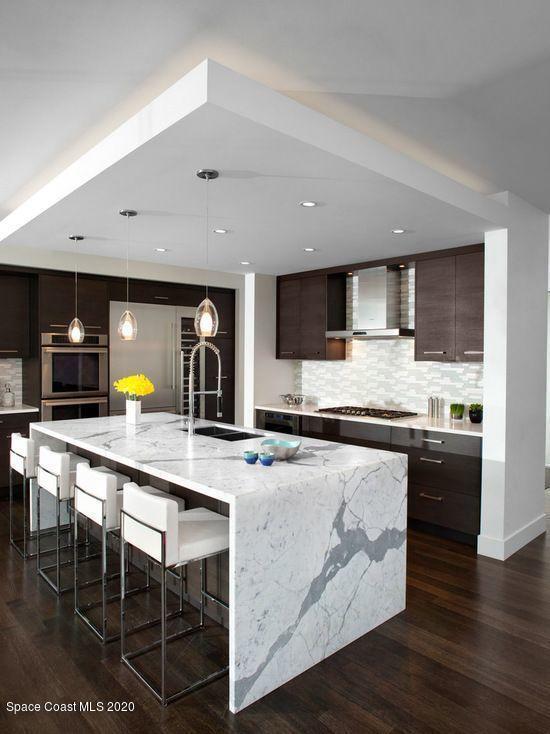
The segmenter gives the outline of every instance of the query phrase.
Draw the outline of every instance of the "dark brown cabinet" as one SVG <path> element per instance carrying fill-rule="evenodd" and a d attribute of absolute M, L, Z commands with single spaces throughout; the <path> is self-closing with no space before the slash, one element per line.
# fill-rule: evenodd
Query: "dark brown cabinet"
<path fill-rule="evenodd" d="M 483 319 L 484 257 L 482 251 L 453 256 L 422 260 L 416 262 L 415 311 L 415 361 L 471 362 L 483 361 Z"/>
<path fill-rule="evenodd" d="M 66 328 L 75 315 L 75 302 L 74 277 L 68 275 L 41 275 L 39 281 L 39 323 L 41 332 L 57 331 Z M 78 315 L 87 330 L 93 333 L 109 333 L 109 292 L 108 285 L 106 280 L 85 277 L 81 275 L 78 279 Z"/>
<path fill-rule="evenodd" d="M 456 338 L 455 345 L 457 361 L 474 362 L 483 362 L 483 332 L 484 322 L 483 318 L 484 302 L 484 252 L 457 255 L 455 268 L 456 310 L 455 320 L 456 326 Z"/>
<path fill-rule="evenodd" d="M 326 339 L 326 330 L 345 329 L 345 275 L 334 276 L 320 275 L 278 280 L 277 345 L 277 358 L 284 359 L 323 360 L 332 360 L 345 359 L 345 343 L 342 339 Z"/>
<path fill-rule="evenodd" d="M 7 274 L 0 276 L 0 296 L 3 312 L 0 321 L 0 358 L 19 357 L 28 356 L 30 347 L 30 280 L 24 276 Z"/>
<path fill-rule="evenodd" d="M 443 257 L 435 259 L 416 262 L 415 275 L 415 360 L 420 361 L 455 361 L 455 257 Z"/>
<path fill-rule="evenodd" d="M 302 432 L 304 436 L 373 448 L 377 449 L 390 450 L 391 434 L 390 426 L 349 421 L 324 417 L 302 416 Z"/>

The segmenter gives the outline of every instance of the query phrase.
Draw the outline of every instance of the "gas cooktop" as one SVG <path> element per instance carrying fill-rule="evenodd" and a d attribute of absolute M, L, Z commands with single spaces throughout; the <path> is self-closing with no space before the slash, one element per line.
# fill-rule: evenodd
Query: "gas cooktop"
<path fill-rule="evenodd" d="M 386 419 L 394 419 L 408 417 L 417 415 L 417 413 L 413 412 L 385 409 L 372 408 L 352 406 L 343 406 L 341 407 L 327 408 L 319 409 L 318 412 L 334 413 L 338 414 L 365 417 L 372 417 Z"/>

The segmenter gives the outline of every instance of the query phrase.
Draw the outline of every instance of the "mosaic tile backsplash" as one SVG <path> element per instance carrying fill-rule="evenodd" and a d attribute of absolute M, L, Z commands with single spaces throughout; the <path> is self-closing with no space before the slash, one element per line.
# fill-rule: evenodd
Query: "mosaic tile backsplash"
<path fill-rule="evenodd" d="M 322 407 L 350 404 L 409 409 L 422 413 L 427 413 L 427 401 L 430 394 L 443 397 L 446 411 L 451 402 L 483 402 L 483 363 L 462 363 L 414 362 L 414 339 L 362 341 L 358 340 L 347 342 L 347 360 L 335 362 L 319 362 L 311 361 L 297 362 L 295 368 L 295 391 L 318 403 Z"/>
<path fill-rule="evenodd" d="M 22 403 L 22 360 L 18 358 L 10 358 L 8 359 L 0 359 L 0 406 L 2 396 L 4 392 L 6 383 L 10 384 L 12 392 L 14 392 L 16 405 Z"/>

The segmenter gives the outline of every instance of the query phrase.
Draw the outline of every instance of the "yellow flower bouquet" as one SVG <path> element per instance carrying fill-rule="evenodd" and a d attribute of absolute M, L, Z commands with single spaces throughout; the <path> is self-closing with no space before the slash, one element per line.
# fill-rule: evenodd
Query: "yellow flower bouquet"
<path fill-rule="evenodd" d="M 153 393 L 155 389 L 153 384 L 150 379 L 143 374 L 135 374 L 117 380 L 112 384 L 116 390 L 126 396 L 126 400 L 138 401 L 143 397 Z"/>

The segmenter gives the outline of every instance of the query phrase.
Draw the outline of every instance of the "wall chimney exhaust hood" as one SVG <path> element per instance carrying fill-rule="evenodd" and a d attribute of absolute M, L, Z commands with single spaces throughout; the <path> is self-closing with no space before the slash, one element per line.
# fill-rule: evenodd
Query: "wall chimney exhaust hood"
<path fill-rule="evenodd" d="M 414 265 L 409 263 L 405 266 L 384 266 L 360 270 L 347 277 L 347 311 L 346 320 L 349 328 L 343 331 L 326 331 L 327 338 L 353 339 L 379 339 L 410 338 L 414 337 Z"/>

